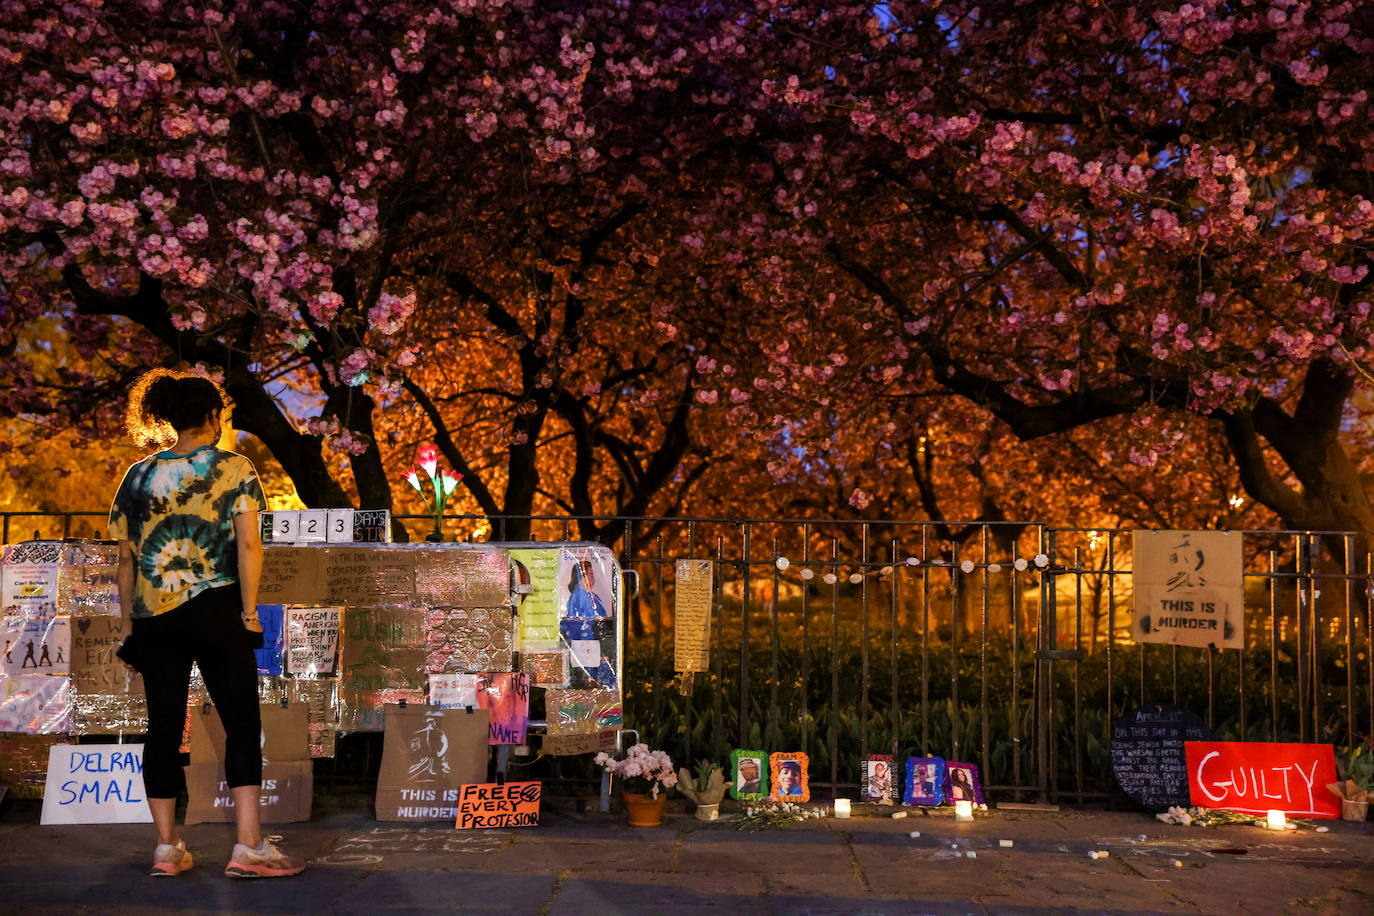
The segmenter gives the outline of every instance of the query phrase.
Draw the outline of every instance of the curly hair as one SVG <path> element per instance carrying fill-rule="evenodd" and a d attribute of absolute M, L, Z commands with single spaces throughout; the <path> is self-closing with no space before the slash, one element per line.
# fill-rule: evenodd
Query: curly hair
<path fill-rule="evenodd" d="M 227 397 L 215 382 L 201 375 L 159 368 L 148 371 L 138 378 L 130 388 L 126 418 L 126 429 L 139 447 L 152 447 L 166 442 L 177 433 L 202 426 L 216 413 L 226 409 Z"/>

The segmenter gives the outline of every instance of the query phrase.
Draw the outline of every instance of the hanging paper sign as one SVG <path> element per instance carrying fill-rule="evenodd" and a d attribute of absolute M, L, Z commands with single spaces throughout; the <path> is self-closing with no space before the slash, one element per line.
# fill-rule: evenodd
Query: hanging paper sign
<path fill-rule="evenodd" d="M 0 570 L 0 599 L 3 603 L 3 615 L 20 615 L 28 617 L 50 617 L 56 613 L 57 590 L 62 543 L 54 541 L 36 541 L 3 546 L 3 566 Z"/>
<path fill-rule="evenodd" d="M 674 604 L 675 624 L 674 669 L 681 672 L 707 671 L 709 667 L 709 643 L 713 589 L 713 566 L 710 560 L 685 559 L 676 561 L 676 586 Z"/>
<path fill-rule="evenodd" d="M 142 757 L 143 745 L 55 745 L 50 750 L 40 824 L 84 824 L 149 823 L 153 820 L 144 794 Z"/>
<path fill-rule="evenodd" d="M 530 827 L 538 825 L 542 784 L 538 782 L 464 784 L 460 789 L 456 829 Z"/>
<path fill-rule="evenodd" d="M 336 669 L 340 625 L 343 608 L 339 607 L 293 607 L 286 610 L 285 644 L 286 644 L 287 674 L 301 676 L 333 675 Z"/>
<path fill-rule="evenodd" d="M 1140 531 L 1134 531 L 1134 605 L 1133 636 L 1140 642 L 1241 649 L 1244 644 L 1244 624 L 1242 535 L 1237 532 L 1209 531 Z"/>
<path fill-rule="evenodd" d="M 1193 805 L 1263 815 L 1270 810 L 1279 810 L 1296 817 L 1337 818 L 1341 816 L 1340 800 L 1327 790 L 1326 786 L 1337 781 L 1333 746 L 1318 744 L 1246 742 L 1210 742 L 1188 741 L 1186 747 L 1190 796 Z"/>
<path fill-rule="evenodd" d="M 10 676 L 29 674 L 68 674 L 70 670 L 71 640 L 70 617 L 38 617 L 6 616 L 0 629 L 0 637 L 4 641 L 3 664 L 4 673 Z"/>
<path fill-rule="evenodd" d="M 70 731 L 72 710 L 70 680 L 67 676 L 29 675 L 0 678 L 0 731 L 29 734 L 65 734 Z"/>
<path fill-rule="evenodd" d="M 558 550 L 553 548 L 511 550 L 509 555 L 516 564 L 516 600 L 519 616 L 519 637 L 521 651 L 527 653 L 533 650 L 549 650 L 557 647 L 559 639 L 558 590 Z"/>
<path fill-rule="evenodd" d="M 442 708 L 449 709 L 478 708 L 477 692 L 477 683 L 478 675 L 462 673 L 429 674 L 429 704 Z"/>

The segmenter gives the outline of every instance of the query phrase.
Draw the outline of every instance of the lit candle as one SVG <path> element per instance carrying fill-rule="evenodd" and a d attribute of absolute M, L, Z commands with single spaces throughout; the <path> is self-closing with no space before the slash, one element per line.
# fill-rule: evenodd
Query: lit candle
<path fill-rule="evenodd" d="M 1283 810 L 1272 809 L 1267 811 L 1267 828 L 1273 830 L 1286 830 L 1286 819 Z"/>
<path fill-rule="evenodd" d="M 973 805 L 972 801 L 966 800 L 955 800 L 955 812 L 957 821 L 973 821 Z"/>
<path fill-rule="evenodd" d="M 850 817 L 851 811 L 851 803 L 849 799 L 835 799 L 833 805 L 833 812 L 835 817 L 840 818 L 846 818 Z"/>

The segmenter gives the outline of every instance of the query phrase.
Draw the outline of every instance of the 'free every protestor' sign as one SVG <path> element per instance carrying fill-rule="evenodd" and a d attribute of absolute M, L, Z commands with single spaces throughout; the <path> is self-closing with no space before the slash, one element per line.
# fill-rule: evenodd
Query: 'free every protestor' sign
<path fill-rule="evenodd" d="M 1340 801 L 1325 787 L 1337 779 L 1332 745 L 1291 743 L 1187 741 L 1185 745 L 1191 800 L 1194 805 L 1262 815 L 1269 810 L 1282 810 L 1289 816 L 1327 818 L 1341 817 Z"/>
<path fill-rule="evenodd" d="M 152 819 L 145 795 L 142 773 L 143 744 L 112 745 L 55 745 L 50 750 L 41 820 L 42 824 L 150 823 Z"/>
<path fill-rule="evenodd" d="M 460 788 L 457 814 L 456 829 L 538 826 L 541 791 L 541 782 L 508 782 L 502 783 L 465 784 Z"/>

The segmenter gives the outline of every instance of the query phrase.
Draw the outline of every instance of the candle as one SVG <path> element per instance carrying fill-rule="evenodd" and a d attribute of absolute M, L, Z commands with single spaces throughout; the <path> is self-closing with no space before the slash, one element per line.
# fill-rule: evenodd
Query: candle
<path fill-rule="evenodd" d="M 1283 810 L 1271 809 L 1267 811 L 1267 828 L 1273 830 L 1286 830 L 1286 819 Z"/>
<path fill-rule="evenodd" d="M 973 821 L 973 805 L 971 801 L 967 800 L 955 800 L 955 812 L 957 821 Z"/>
<path fill-rule="evenodd" d="M 849 799 L 835 799 L 833 805 L 833 813 L 836 818 L 846 818 L 850 817 L 851 811 L 851 803 Z"/>

